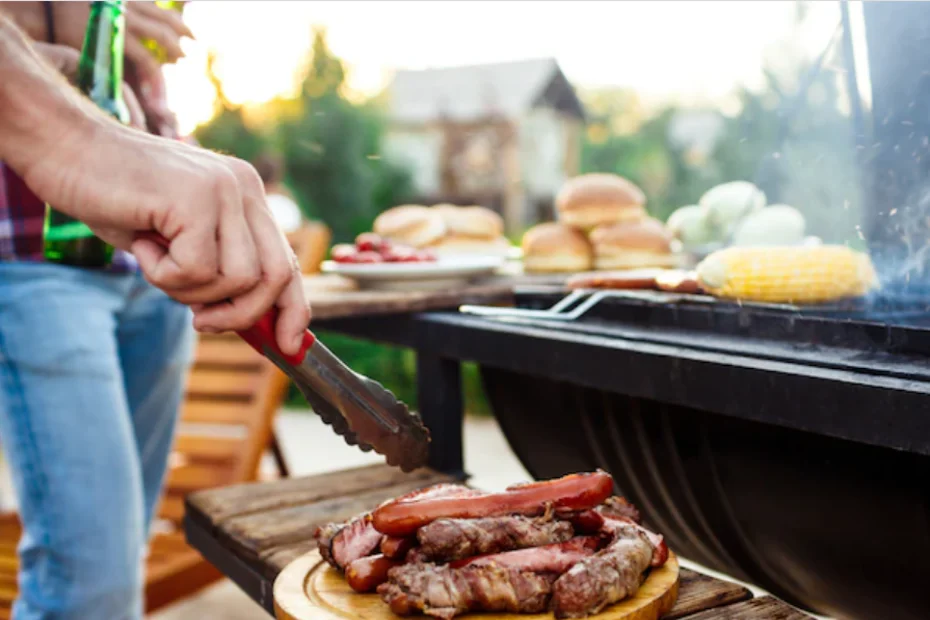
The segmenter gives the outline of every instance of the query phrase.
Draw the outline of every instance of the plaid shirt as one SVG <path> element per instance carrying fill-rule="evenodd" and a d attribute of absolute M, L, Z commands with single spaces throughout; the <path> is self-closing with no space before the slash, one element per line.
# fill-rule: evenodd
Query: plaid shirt
<path fill-rule="evenodd" d="M 32 193 L 22 180 L 9 168 L 0 161 L 0 262 L 22 261 L 31 262 L 44 262 L 43 249 L 43 232 L 45 213 L 45 203 Z M 117 250 L 108 271 L 135 271 L 138 266 L 133 255 Z"/>

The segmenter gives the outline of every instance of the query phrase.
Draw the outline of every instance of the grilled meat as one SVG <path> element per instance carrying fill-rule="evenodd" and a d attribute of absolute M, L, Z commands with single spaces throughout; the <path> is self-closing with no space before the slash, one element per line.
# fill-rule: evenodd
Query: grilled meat
<path fill-rule="evenodd" d="M 380 545 L 383 535 L 376 531 L 372 525 L 370 512 L 355 517 L 343 524 L 330 523 L 318 529 L 316 536 L 318 547 L 321 555 L 330 565 L 341 571 L 354 561 L 372 554 Z"/>
<path fill-rule="evenodd" d="M 384 536 L 373 527 L 372 520 L 372 513 L 364 513 L 354 517 L 345 523 L 331 523 L 317 529 L 315 535 L 321 555 L 330 565 L 341 571 L 354 561 L 372 554 L 380 547 Z M 482 493 L 459 484 L 443 483 L 410 492 L 385 503 L 381 506 L 388 504 L 434 498 L 468 496 Z"/>
<path fill-rule="evenodd" d="M 451 568 L 459 568 L 465 566 L 481 566 L 495 564 L 499 566 L 527 572 L 562 574 L 575 564 L 586 557 L 593 555 L 598 549 L 599 539 L 595 536 L 573 538 L 565 542 L 536 547 L 480 556 L 457 561 L 450 564 Z"/>
<path fill-rule="evenodd" d="M 641 516 L 637 507 L 624 498 L 619 496 L 611 496 L 604 503 L 595 509 L 605 517 L 612 518 L 623 518 L 628 519 L 638 524 L 642 524 Z"/>
<path fill-rule="evenodd" d="M 573 527 L 569 522 L 553 519 L 550 514 L 537 519 L 514 515 L 473 519 L 440 519 L 420 528 L 417 533 L 420 548 L 425 558 L 435 561 L 449 561 L 479 555 L 539 546 L 566 541 L 573 536 Z"/>
<path fill-rule="evenodd" d="M 556 618 L 578 618 L 598 613 L 606 607 L 635 593 L 642 583 L 653 559 L 653 547 L 645 531 L 633 524 L 610 520 L 605 523 L 605 529 L 609 529 L 613 537 L 612 542 L 604 549 L 592 556 L 581 560 L 565 572 L 555 582 L 552 589 L 551 608 Z"/>
<path fill-rule="evenodd" d="M 463 613 L 483 611 L 517 613 L 540 613 L 546 609 L 555 575 L 524 572 L 495 565 L 471 566 L 455 569 L 447 565 L 420 564 L 400 566 L 389 571 L 389 581 L 379 586 L 377 591 L 395 614 L 405 616 L 420 613 L 446 620 Z"/>
<path fill-rule="evenodd" d="M 316 529 L 314 537 L 316 539 L 319 551 L 323 559 L 329 564 L 335 568 L 340 569 L 332 555 L 332 546 L 334 538 L 344 526 L 344 524 L 338 523 L 329 523 Z"/>

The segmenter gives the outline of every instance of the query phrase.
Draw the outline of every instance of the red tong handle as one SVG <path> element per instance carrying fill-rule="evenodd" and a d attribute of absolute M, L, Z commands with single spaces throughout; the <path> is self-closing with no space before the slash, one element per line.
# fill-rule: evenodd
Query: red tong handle
<path fill-rule="evenodd" d="M 272 307 L 251 327 L 236 333 L 258 352 L 263 355 L 269 349 L 292 365 L 298 365 L 303 361 L 306 354 L 315 341 L 315 336 L 309 329 L 305 331 L 300 349 L 296 354 L 288 355 L 283 353 L 278 346 L 275 336 L 275 327 L 279 312 L 276 307 Z M 140 232 L 135 237 L 147 239 L 156 243 L 167 249 L 169 245 L 169 241 L 157 232 Z"/>

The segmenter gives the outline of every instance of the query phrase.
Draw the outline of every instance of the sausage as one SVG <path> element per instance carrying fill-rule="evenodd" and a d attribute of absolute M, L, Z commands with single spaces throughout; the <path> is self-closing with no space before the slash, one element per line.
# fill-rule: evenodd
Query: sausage
<path fill-rule="evenodd" d="M 601 503 L 613 493 L 613 478 L 605 472 L 599 472 L 571 475 L 558 479 L 515 486 L 503 492 L 464 497 L 429 498 L 409 501 L 393 502 L 376 509 L 372 516 L 372 523 L 377 530 L 385 535 L 403 537 L 413 535 L 418 528 L 440 518 L 476 518 L 515 514 L 531 515 L 540 514 L 550 507 L 567 511 L 580 511 L 590 509 Z"/>
<path fill-rule="evenodd" d="M 484 494 L 479 490 L 470 488 L 460 484 L 452 483 L 440 483 L 431 486 L 409 492 L 403 495 L 382 502 L 379 507 L 393 504 L 439 497 L 471 496 L 470 495 Z"/>
<path fill-rule="evenodd" d="M 403 559 L 407 554 L 417 543 L 416 539 L 411 537 L 400 537 L 384 536 L 381 542 L 380 549 L 383 555 L 392 559 Z"/>
<path fill-rule="evenodd" d="M 373 592 L 377 587 L 388 580 L 388 572 L 392 567 L 400 566 L 402 562 L 391 559 L 379 554 L 358 559 L 351 563 L 345 573 L 347 583 L 355 591 L 361 593 Z"/>

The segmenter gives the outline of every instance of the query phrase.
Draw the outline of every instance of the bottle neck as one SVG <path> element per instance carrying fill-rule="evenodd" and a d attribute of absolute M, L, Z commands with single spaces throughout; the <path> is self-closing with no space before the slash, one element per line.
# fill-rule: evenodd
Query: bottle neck
<path fill-rule="evenodd" d="M 124 50 L 125 22 L 123 0 L 104 0 L 91 3 L 90 15 L 80 58 L 77 79 L 77 87 L 99 106 L 122 122 L 128 122 L 128 112 L 123 101 L 122 93 Z"/>

